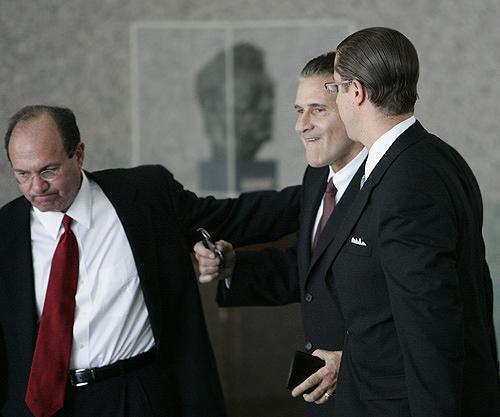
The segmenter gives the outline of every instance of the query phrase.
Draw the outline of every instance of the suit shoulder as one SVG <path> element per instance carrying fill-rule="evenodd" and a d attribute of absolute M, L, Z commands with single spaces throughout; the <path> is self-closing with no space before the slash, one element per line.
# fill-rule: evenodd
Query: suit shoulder
<path fill-rule="evenodd" d="M 29 213 L 30 205 L 24 196 L 21 196 L 5 204 L 4 206 L 0 208 L 0 228 L 12 228 L 12 225 L 16 223 L 17 219 L 25 213 Z"/>
<path fill-rule="evenodd" d="M 10 213 L 14 213 L 23 208 L 27 208 L 25 207 L 30 205 L 29 204 L 24 196 L 20 196 L 10 201 L 0 208 L 0 213 L 1 219 Z"/>
<path fill-rule="evenodd" d="M 429 133 L 413 146 L 408 147 L 407 152 L 402 153 L 417 159 L 432 162 L 443 160 L 456 161 L 462 164 L 467 164 L 465 160 L 459 152 L 451 145 L 436 135 Z"/>
<path fill-rule="evenodd" d="M 161 165 L 141 165 L 136 167 L 124 168 L 114 168 L 96 171 L 90 173 L 90 177 L 124 177 L 137 178 L 164 175 L 172 177 L 172 174 L 166 168 Z"/>
<path fill-rule="evenodd" d="M 164 167 L 160 165 L 143 165 L 129 168 L 116 168 L 97 171 L 86 174 L 92 179 L 96 181 L 100 184 L 116 184 L 117 186 L 125 184 L 139 187 L 147 190 L 150 186 L 155 187 L 158 182 L 163 183 L 173 181 L 173 175 Z"/>
<path fill-rule="evenodd" d="M 396 157 L 392 163 L 392 169 L 403 171 L 412 171 L 415 176 L 418 172 L 433 171 L 436 173 L 440 171 L 447 170 L 462 169 L 468 166 L 465 160 L 456 149 L 435 135 L 428 133 L 426 135 L 408 146 Z"/>
<path fill-rule="evenodd" d="M 420 140 L 407 148 L 394 160 L 389 169 L 390 173 L 381 184 L 381 190 L 386 190 L 388 194 L 396 195 L 397 190 L 405 193 L 409 190 L 425 195 L 438 197 L 446 195 L 451 201 L 458 196 L 468 199 L 464 196 L 469 194 L 469 198 L 481 199 L 477 181 L 471 169 L 463 157 L 451 145 L 434 135 L 428 134 Z"/>

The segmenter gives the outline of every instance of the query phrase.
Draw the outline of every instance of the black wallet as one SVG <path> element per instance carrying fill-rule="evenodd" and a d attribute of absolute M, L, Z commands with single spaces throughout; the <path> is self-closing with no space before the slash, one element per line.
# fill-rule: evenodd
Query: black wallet
<path fill-rule="evenodd" d="M 318 357 L 301 351 L 296 351 L 291 363 L 286 386 L 290 391 L 306 379 L 325 365 L 325 361 Z M 310 393 L 316 387 L 313 387 L 304 393 Z"/>

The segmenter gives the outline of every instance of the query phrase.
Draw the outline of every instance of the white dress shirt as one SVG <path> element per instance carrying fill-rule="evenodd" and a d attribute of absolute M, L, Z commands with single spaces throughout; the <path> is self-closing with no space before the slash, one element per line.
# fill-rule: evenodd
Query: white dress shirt
<path fill-rule="evenodd" d="M 412 124 L 416 122 L 416 118 L 412 116 L 401 122 L 382 135 L 380 138 L 375 141 L 369 151 L 367 160 L 365 166 L 365 180 L 367 179 L 375 167 L 390 147 L 403 132 L 409 128 Z"/>
<path fill-rule="evenodd" d="M 326 183 L 325 184 L 325 188 L 326 190 L 326 185 L 331 178 L 333 178 L 333 184 L 337 190 L 335 198 L 336 205 L 338 203 L 346 190 L 353 177 L 365 159 L 368 153 L 368 149 L 363 148 L 361 152 L 344 167 L 337 172 L 334 172 L 330 165 L 330 172 Z M 322 200 L 317 213 L 311 237 L 311 245 L 313 240 L 323 212 L 323 200 Z"/>
<path fill-rule="evenodd" d="M 70 369 L 98 367 L 131 357 L 151 349 L 154 345 L 154 340 L 133 255 L 122 225 L 114 208 L 99 186 L 94 182 L 89 180 L 82 171 L 83 178 L 80 190 L 71 206 L 65 213 L 73 219 L 71 228 L 78 242 L 79 254 L 79 276 L 76 301 L 72 351 L 70 362 Z M 53 254 L 64 229 L 61 224 L 64 213 L 58 212 L 42 212 L 34 207 L 31 212 L 31 237 L 35 285 L 36 305 L 40 316 L 43 308 Z"/>

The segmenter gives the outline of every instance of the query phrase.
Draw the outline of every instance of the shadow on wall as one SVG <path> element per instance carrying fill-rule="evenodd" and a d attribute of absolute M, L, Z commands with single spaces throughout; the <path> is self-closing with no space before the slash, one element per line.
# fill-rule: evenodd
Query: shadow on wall
<path fill-rule="evenodd" d="M 276 188 L 276 161 L 257 161 L 256 156 L 262 145 L 272 139 L 274 104 L 274 84 L 266 70 L 263 50 L 249 43 L 237 43 L 228 51 L 220 51 L 199 71 L 196 81 L 196 93 L 203 116 L 205 132 L 211 144 L 212 156 L 211 161 L 201 161 L 198 170 L 200 187 L 205 190 L 228 191 L 228 178 L 231 174 L 231 160 L 234 164 L 236 192 L 247 191 L 258 189 Z"/>

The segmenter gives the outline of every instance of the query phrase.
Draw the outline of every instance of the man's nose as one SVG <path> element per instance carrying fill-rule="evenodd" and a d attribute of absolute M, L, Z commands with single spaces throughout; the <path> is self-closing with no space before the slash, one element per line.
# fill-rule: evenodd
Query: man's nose
<path fill-rule="evenodd" d="M 38 175 L 34 175 L 32 179 L 31 187 L 34 192 L 37 193 L 41 193 L 47 190 L 50 186 L 48 182 L 44 180 Z"/>
<path fill-rule="evenodd" d="M 303 133 L 308 131 L 312 129 L 313 125 L 312 127 L 311 119 L 309 115 L 305 113 L 304 113 L 300 115 L 299 116 L 296 123 L 296 130 L 298 134 Z"/>

